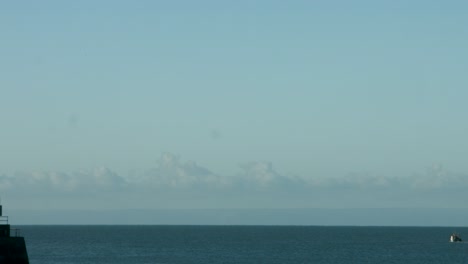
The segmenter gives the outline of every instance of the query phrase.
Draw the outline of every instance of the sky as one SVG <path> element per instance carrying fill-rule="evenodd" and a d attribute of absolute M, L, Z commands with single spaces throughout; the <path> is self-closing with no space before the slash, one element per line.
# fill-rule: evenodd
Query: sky
<path fill-rule="evenodd" d="M 468 63 L 467 1 L 304 1 L 248 0 L 228 1 L 201 0 L 197 1 L 57 1 L 39 1 L 2 1 L 0 5 L 0 189 L 5 202 L 22 209 L 61 208 L 99 209 L 110 208 L 348 208 L 428 207 L 447 208 L 463 207 L 468 185 L 468 140 L 466 70 Z"/>

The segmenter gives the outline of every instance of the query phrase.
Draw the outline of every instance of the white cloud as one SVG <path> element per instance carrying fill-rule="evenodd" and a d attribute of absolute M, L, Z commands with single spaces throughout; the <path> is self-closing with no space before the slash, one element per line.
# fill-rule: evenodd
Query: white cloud
<path fill-rule="evenodd" d="M 424 173 L 420 174 L 416 174 L 411 177 L 404 179 L 404 182 L 412 188 L 418 190 L 443 190 L 466 189 L 468 186 L 468 176 L 464 174 L 457 173 L 446 170 L 441 164 L 436 164 L 431 167 Z"/>
<path fill-rule="evenodd" d="M 182 162 L 178 156 L 170 153 L 163 153 L 157 163 L 157 167 L 149 170 L 145 172 L 143 183 L 148 183 L 154 186 L 163 186 L 175 188 L 185 188 L 196 185 L 216 186 L 222 184 L 221 177 L 207 169 L 198 165 L 193 161 Z"/>
<path fill-rule="evenodd" d="M 332 188 L 361 190 L 370 189 L 384 189 L 393 188 L 400 185 L 400 180 L 395 177 L 386 177 L 379 175 L 374 175 L 367 173 L 351 173 L 345 176 L 336 178 L 331 178 L 308 181 L 312 187 L 319 187 Z"/>
<path fill-rule="evenodd" d="M 18 172 L 11 175 L 0 175 L 0 191 L 16 197 L 24 197 L 26 206 L 32 198 L 37 199 L 41 197 L 60 198 L 53 201 L 64 204 L 60 199 L 76 199 L 75 205 L 84 196 L 89 203 L 92 196 L 97 200 L 102 199 L 101 204 L 110 203 L 118 198 L 129 198 L 124 202 L 139 204 L 163 206 L 170 203 L 181 208 L 207 205 L 221 207 L 228 205 L 233 207 L 252 206 L 257 207 L 277 205 L 282 207 L 295 206 L 320 206 L 324 205 L 347 206 L 363 205 L 376 206 L 386 205 L 391 206 L 405 205 L 405 201 L 420 205 L 443 204 L 448 198 L 441 197 L 442 193 L 454 196 L 464 194 L 468 184 L 468 175 L 451 173 L 440 166 L 433 167 L 424 173 L 398 177 L 387 177 L 370 173 L 353 173 L 337 178 L 310 177 L 306 178 L 282 174 L 276 170 L 271 162 L 250 162 L 240 165 L 240 171 L 234 175 L 220 175 L 193 161 L 182 161 L 179 156 L 169 153 L 163 153 L 154 168 L 146 170 L 131 177 L 123 176 L 108 168 L 103 167 L 72 172 L 39 171 L 31 172 Z"/>
<path fill-rule="evenodd" d="M 263 162 L 251 162 L 244 164 L 240 165 L 242 172 L 238 175 L 237 180 L 244 186 L 248 188 L 269 188 L 286 187 L 290 188 L 294 185 L 302 185 L 303 180 L 297 177 L 287 176 L 282 175 L 275 170 L 271 162 L 261 161 Z"/>
<path fill-rule="evenodd" d="M 89 176 L 91 181 L 91 182 L 97 185 L 98 186 L 108 188 L 122 188 L 126 186 L 127 182 L 124 178 L 120 176 L 115 172 L 105 167 L 101 167 L 93 170 L 92 172 L 83 174 Z"/>
<path fill-rule="evenodd" d="M 127 184 L 126 180 L 110 169 L 102 167 L 89 171 L 80 171 L 68 173 L 63 172 L 49 171 L 17 172 L 10 176 L 2 176 L 0 182 L 0 188 L 4 190 L 13 190 L 15 191 L 36 193 L 41 192 L 58 192 L 62 193 L 71 192 L 83 192 L 97 190 L 111 190 L 123 188 Z"/>
<path fill-rule="evenodd" d="M 271 162 L 250 162 L 240 165 L 241 171 L 233 176 L 225 176 L 219 175 L 193 161 L 182 161 L 179 156 L 169 153 L 163 153 L 154 168 L 146 170 L 138 175 L 131 178 L 120 175 L 108 168 L 101 167 L 90 170 L 83 170 L 71 172 L 45 171 L 17 172 L 12 175 L 0 175 L 0 190 L 54 191 L 65 192 L 74 192 L 86 190 L 123 190 L 130 186 L 134 189 L 142 188 L 146 189 L 157 188 L 187 189 L 192 188 L 221 188 L 236 191 L 240 187 L 244 189 L 266 189 L 270 188 L 277 189 L 283 188 L 288 189 L 292 188 L 332 190 L 337 189 L 366 190 L 381 189 L 431 190 L 464 188 L 468 187 L 468 175 L 458 174 L 445 170 L 441 165 L 433 166 L 424 173 L 398 177 L 387 177 L 365 173 L 351 173 L 343 177 L 329 178 L 309 177 L 309 178 L 285 175 L 275 170 Z"/>

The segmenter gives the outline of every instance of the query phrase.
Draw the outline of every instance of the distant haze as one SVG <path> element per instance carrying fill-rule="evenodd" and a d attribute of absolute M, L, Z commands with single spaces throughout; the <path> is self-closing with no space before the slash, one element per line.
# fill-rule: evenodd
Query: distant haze
<path fill-rule="evenodd" d="M 39 210 L 30 211 L 12 210 L 10 215 L 14 216 L 15 225 L 49 225 L 53 224 L 66 225 L 276 225 L 327 226 L 444 226 L 459 227 L 466 226 L 466 220 L 468 216 L 468 209 L 374 209 L 370 209 L 204 209 L 184 210 L 180 209 L 138 210 L 104 210 L 100 211 L 84 210 L 47 210 L 43 211 Z"/>
<path fill-rule="evenodd" d="M 331 208 L 466 208 L 468 197 L 468 128 L 467 115 L 468 81 L 466 77 L 468 66 L 468 1 L 305 1 L 301 0 L 177 1 L 45 1 L 10 1 L 1 4 L 0 14 L 0 194 L 5 207 L 21 210 L 44 210 L 267 209 Z"/>

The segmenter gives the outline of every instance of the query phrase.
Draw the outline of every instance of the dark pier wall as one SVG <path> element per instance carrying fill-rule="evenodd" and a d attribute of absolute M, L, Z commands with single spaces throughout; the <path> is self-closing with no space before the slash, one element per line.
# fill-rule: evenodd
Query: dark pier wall
<path fill-rule="evenodd" d="M 0 264 L 29 264 L 25 241 L 23 237 L 0 237 Z"/>

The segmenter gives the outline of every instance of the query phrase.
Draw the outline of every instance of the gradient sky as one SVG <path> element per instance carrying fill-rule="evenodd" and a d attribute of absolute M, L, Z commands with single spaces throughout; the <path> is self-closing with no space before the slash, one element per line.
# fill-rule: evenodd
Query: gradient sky
<path fill-rule="evenodd" d="M 261 167 L 272 175 L 288 175 L 307 180 L 344 178 L 357 174 L 386 178 L 418 176 L 421 182 L 427 170 L 440 171 L 444 168 L 456 176 L 455 185 L 468 174 L 467 74 L 468 62 L 468 1 L 370 1 L 297 1 L 251 0 L 221 1 L 210 0 L 188 1 L 57 1 L 39 1 L 3 1 L 0 6 L 0 173 L 10 180 L 19 170 L 25 175 L 38 171 L 73 173 L 103 167 L 126 179 L 135 172 L 156 166 L 163 153 L 171 153 L 183 160 L 194 160 L 201 168 L 188 166 L 185 170 L 209 168 L 210 173 L 225 179 L 243 173 L 239 166 Z M 294 201 L 285 199 L 281 207 L 293 207 Z M 357 198 L 352 206 L 368 206 Z M 405 201 L 385 206 L 406 205 Z M 449 202 L 437 206 L 451 207 Z M 249 202 L 236 204 L 240 208 Z M 413 200 L 412 206 L 422 205 Z"/>

